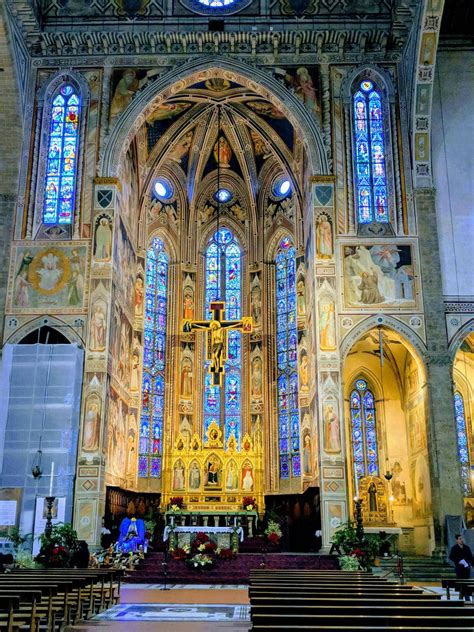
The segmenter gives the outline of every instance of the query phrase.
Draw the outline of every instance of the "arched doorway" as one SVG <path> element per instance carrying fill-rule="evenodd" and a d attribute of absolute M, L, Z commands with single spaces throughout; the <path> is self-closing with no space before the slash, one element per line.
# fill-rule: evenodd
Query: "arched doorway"
<path fill-rule="evenodd" d="M 352 482 L 352 496 L 362 497 L 364 522 L 367 528 L 375 530 L 402 530 L 398 533 L 400 550 L 422 554 L 430 554 L 435 545 L 433 534 L 431 490 L 427 424 L 428 399 L 425 369 L 417 352 L 400 334 L 385 326 L 378 326 L 364 333 L 352 346 L 346 356 L 343 369 L 344 383 L 346 444 L 349 477 Z"/>

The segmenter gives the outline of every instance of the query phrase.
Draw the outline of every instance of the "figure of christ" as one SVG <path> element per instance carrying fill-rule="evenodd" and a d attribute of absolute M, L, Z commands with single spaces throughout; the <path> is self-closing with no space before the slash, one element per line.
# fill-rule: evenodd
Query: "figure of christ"
<path fill-rule="evenodd" d="M 210 310 L 213 315 L 210 321 L 195 321 L 188 319 L 184 319 L 182 329 L 184 333 L 190 333 L 196 329 L 200 329 L 207 330 L 208 341 L 207 348 L 207 358 L 210 362 L 209 372 L 213 375 L 213 384 L 216 386 L 222 386 L 223 380 L 223 376 L 225 372 L 224 363 L 227 358 L 227 330 L 239 330 L 249 334 L 252 330 L 252 317 L 244 317 L 240 320 L 236 320 L 228 321 L 224 320 L 224 302 L 218 301 L 210 302 Z"/>

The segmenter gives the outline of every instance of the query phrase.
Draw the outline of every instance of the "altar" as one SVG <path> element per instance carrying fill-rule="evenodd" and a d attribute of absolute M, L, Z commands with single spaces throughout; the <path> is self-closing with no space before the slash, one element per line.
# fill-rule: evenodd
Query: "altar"
<path fill-rule="evenodd" d="M 178 547 L 182 548 L 190 546 L 197 533 L 203 532 L 207 534 L 211 540 L 215 542 L 219 548 L 231 548 L 236 552 L 238 549 L 238 543 L 243 541 L 244 537 L 244 533 L 242 527 L 236 525 L 224 527 L 180 526 L 169 525 L 165 527 L 163 538 L 165 542 L 169 541 L 169 551 Z"/>

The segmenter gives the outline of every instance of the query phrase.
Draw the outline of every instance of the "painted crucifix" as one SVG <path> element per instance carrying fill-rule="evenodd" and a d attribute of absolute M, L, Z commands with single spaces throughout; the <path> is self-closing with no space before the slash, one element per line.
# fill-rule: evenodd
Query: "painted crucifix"
<path fill-rule="evenodd" d="M 182 325 L 182 331 L 185 333 L 190 333 L 194 330 L 202 329 L 207 331 L 207 359 L 210 363 L 209 368 L 209 372 L 213 377 L 213 386 L 222 386 L 225 372 L 224 362 L 228 359 L 228 330 L 238 330 L 244 333 L 251 333 L 253 326 L 253 321 L 252 317 L 243 317 L 239 320 L 225 320 L 225 303 L 222 301 L 211 301 L 210 308 L 213 317 L 209 320 L 199 320 L 184 319 Z"/>

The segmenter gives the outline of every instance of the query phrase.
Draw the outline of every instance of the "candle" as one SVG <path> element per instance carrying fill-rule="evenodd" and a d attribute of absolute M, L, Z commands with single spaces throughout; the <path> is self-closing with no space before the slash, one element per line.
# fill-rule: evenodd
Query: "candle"
<path fill-rule="evenodd" d="M 52 461 L 51 465 L 50 478 L 49 493 L 49 497 L 52 497 L 53 486 L 54 468 L 54 461 Z"/>
<path fill-rule="evenodd" d="M 354 465 L 354 469 L 355 487 L 355 498 L 358 499 L 359 497 L 359 487 L 358 482 L 357 467 L 355 463 Z"/>

